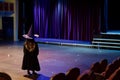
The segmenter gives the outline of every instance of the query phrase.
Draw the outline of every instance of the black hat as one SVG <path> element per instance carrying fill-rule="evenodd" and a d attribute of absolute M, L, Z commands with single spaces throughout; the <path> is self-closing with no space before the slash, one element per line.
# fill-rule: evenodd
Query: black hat
<path fill-rule="evenodd" d="M 32 26 L 32 24 L 27 34 L 23 34 L 22 36 L 27 39 L 33 39 L 35 37 L 39 37 L 39 35 L 38 34 L 34 34 L 33 36 Z"/>

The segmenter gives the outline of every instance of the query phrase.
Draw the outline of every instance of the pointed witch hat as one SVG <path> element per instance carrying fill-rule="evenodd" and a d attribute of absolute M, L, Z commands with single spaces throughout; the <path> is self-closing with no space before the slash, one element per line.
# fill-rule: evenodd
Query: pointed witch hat
<path fill-rule="evenodd" d="M 32 24 L 27 34 L 24 34 L 23 37 L 27 39 L 33 39 L 35 37 L 39 37 L 39 35 L 38 34 L 34 34 L 33 36 L 32 26 Z"/>

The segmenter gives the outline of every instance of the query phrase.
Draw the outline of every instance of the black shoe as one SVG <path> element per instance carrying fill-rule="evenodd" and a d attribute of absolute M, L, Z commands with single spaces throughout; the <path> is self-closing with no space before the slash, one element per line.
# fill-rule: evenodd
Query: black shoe
<path fill-rule="evenodd" d="M 33 72 L 33 75 L 37 75 L 37 73 L 35 72 Z"/>
<path fill-rule="evenodd" d="M 28 69 L 27 74 L 30 75 L 31 75 L 30 71 Z"/>

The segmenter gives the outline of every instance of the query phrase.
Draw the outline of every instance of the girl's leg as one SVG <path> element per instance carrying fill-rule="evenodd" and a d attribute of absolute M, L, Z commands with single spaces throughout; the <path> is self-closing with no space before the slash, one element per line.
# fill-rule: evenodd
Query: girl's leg
<path fill-rule="evenodd" d="M 38 74 L 34 71 L 36 70 L 32 70 L 32 73 L 36 75 Z"/>
<path fill-rule="evenodd" d="M 30 75 L 31 74 L 30 71 L 31 70 L 27 70 L 27 74 Z"/>

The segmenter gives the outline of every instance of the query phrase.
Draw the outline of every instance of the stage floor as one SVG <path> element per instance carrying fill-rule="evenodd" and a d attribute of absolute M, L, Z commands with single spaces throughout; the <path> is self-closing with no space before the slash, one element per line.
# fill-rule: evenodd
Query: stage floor
<path fill-rule="evenodd" d="M 108 59 L 109 63 L 118 57 L 120 57 L 120 50 L 108 50 L 100 49 L 86 48 L 82 47 L 66 46 L 59 45 L 43 44 L 39 44 L 39 57 L 38 55 L 40 65 L 41 67 L 41 71 L 38 72 L 41 76 L 38 77 L 38 80 L 49 80 L 49 79 L 51 76 L 60 72 L 67 73 L 65 72 L 71 68 L 75 67 L 79 67 L 81 71 L 81 73 L 90 68 L 91 64 L 95 62 L 105 58 Z M 0 72 L 5 72 L 9 74 L 12 78 L 12 80 L 33 80 L 22 76 L 26 74 L 26 71 L 21 70 L 21 67 L 23 55 L 23 42 L 17 42 L 13 43 L 0 43 Z"/>

